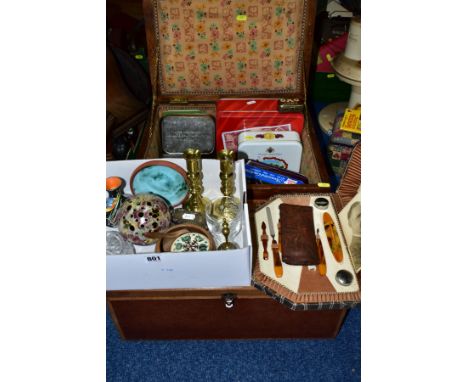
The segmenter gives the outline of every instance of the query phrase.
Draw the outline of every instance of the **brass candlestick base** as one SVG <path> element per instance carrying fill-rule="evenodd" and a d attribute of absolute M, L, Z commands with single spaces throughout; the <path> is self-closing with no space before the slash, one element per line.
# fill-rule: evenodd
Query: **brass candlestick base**
<path fill-rule="evenodd" d="M 208 219 L 215 224 L 221 225 L 223 220 L 226 219 L 230 230 L 232 234 L 231 236 L 235 236 L 241 229 L 242 213 L 242 204 L 239 198 L 234 196 L 235 189 L 234 176 L 234 171 L 235 167 L 234 160 L 234 152 L 231 150 L 222 150 L 218 153 L 218 157 L 220 164 L 220 172 L 219 174 L 221 186 L 220 190 L 223 196 L 220 197 L 213 201 L 208 212 Z"/>
<path fill-rule="evenodd" d="M 220 250 L 230 250 L 237 249 L 239 248 L 237 244 L 230 242 L 223 242 L 223 243 L 219 245 L 217 249 Z"/>
<path fill-rule="evenodd" d="M 231 196 L 224 196 L 217 199 L 212 203 L 211 208 L 211 214 L 213 218 L 218 219 L 227 219 L 229 223 L 236 218 L 240 214 L 241 210 L 241 204 L 239 199 L 235 197 Z"/>
<path fill-rule="evenodd" d="M 218 247 L 217 249 L 220 250 L 227 250 L 238 249 L 239 247 L 236 243 L 230 242 L 228 241 L 229 233 L 230 233 L 229 224 L 226 219 L 223 219 L 222 232 L 225 238 L 225 242 L 221 243 Z"/>
<path fill-rule="evenodd" d="M 188 198 L 190 199 L 185 203 L 184 207 L 187 211 L 199 213 L 204 214 L 205 212 L 206 211 L 210 209 L 211 202 L 208 198 L 204 197 L 198 198 L 199 197 L 195 197 L 192 199 Z"/>

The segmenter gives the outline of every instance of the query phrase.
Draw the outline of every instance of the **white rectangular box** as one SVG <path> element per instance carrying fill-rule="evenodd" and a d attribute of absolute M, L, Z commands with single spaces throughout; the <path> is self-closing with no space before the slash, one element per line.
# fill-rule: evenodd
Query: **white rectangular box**
<path fill-rule="evenodd" d="M 244 164 L 244 160 L 240 160 L 236 163 L 236 196 L 243 200 L 243 213 L 242 230 L 235 240 L 241 248 L 236 250 L 176 253 L 154 253 L 154 245 L 146 246 L 135 246 L 138 254 L 132 255 L 124 255 L 106 256 L 106 290 L 121 290 L 211 288 L 224 288 L 251 285 L 252 259 L 252 245 L 246 195 L 246 184 Z M 213 200 L 222 195 L 220 191 L 219 166 L 219 160 L 204 159 L 202 162 L 203 172 L 204 195 Z M 128 160 L 126 161 L 111 161 L 106 163 L 106 176 L 119 176 L 126 181 L 125 194 L 131 194 L 129 183 L 132 172 L 141 164 L 149 160 Z M 186 169 L 185 159 L 166 159 L 173 162 Z"/>

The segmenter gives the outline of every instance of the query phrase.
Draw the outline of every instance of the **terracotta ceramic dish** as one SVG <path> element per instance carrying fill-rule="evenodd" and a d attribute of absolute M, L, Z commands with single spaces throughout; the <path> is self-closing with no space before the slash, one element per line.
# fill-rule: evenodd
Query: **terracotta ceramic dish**
<path fill-rule="evenodd" d="M 151 193 L 156 194 L 164 198 L 174 207 L 183 203 L 188 198 L 187 176 L 186 171 L 181 167 L 171 162 L 163 160 L 153 160 L 144 163 L 137 167 L 133 172 L 130 179 L 130 187 L 133 194 L 146 193 Z"/>

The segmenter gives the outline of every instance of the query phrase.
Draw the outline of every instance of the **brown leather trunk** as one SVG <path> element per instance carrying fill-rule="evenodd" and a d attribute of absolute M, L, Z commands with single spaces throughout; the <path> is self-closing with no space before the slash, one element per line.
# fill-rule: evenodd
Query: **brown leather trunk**
<path fill-rule="evenodd" d="M 112 317 L 123 339 L 131 340 L 146 339 L 242 339 L 265 338 L 334 338 L 338 334 L 347 310 L 292 311 L 252 287 L 236 289 L 222 290 L 121 291 L 107 292 L 107 299 Z M 230 298 L 233 298 L 232 308 L 230 302 Z"/>
<path fill-rule="evenodd" d="M 253 287 L 244 287 L 231 289 L 107 291 L 107 299 L 112 317 L 123 339 L 222 339 L 283 338 L 335 338 L 341 328 L 347 309 L 296 311 L 290 309 Z M 309 178 L 309 185 L 248 185 L 248 203 L 251 211 L 273 195 L 291 193 L 306 193 L 329 192 L 329 178 L 307 107 L 305 90 L 309 77 L 316 7 L 316 0 L 308 0 L 308 10 L 304 17 L 303 31 L 304 49 L 301 53 L 303 60 L 304 87 L 291 94 L 280 94 L 273 91 L 269 94 L 202 94 L 177 97 L 161 92 L 161 80 L 158 76 L 158 63 L 160 49 L 155 20 L 158 14 L 156 7 L 158 0 L 143 0 L 143 8 L 148 47 L 148 56 L 153 94 L 153 99 L 150 120 L 137 157 L 146 158 L 160 158 L 160 137 L 159 124 L 162 112 L 165 108 L 190 109 L 196 107 L 212 113 L 215 108 L 215 101 L 221 97 L 264 98 L 272 97 L 299 98 L 305 105 L 305 123 L 302 135 L 303 147 L 303 157 L 300 172 Z M 178 13 L 176 9 L 169 11 Z"/>

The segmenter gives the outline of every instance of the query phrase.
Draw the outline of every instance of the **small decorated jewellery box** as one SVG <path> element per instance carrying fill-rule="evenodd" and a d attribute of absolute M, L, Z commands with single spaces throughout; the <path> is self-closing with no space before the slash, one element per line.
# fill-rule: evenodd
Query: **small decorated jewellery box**
<path fill-rule="evenodd" d="M 151 117 L 140 146 L 139 157 L 151 159 L 162 157 L 169 152 L 162 143 L 161 120 L 168 115 L 207 115 L 216 122 L 216 103 L 219 99 L 234 98 L 248 102 L 253 99 L 273 99 L 292 100 L 294 104 L 288 103 L 289 111 L 293 105 L 304 114 L 304 127 L 300 136 L 302 156 L 298 164 L 294 164 L 300 173 L 308 178 L 309 184 L 295 185 L 285 185 L 253 184 L 248 186 L 249 199 L 254 203 L 261 202 L 278 193 L 285 193 L 329 191 L 329 178 L 307 108 L 305 91 L 309 78 L 316 7 L 316 0 L 259 0 L 247 2 L 235 0 L 143 0 L 150 72 L 153 94 Z M 178 139 L 188 139 L 182 133 Z"/>

